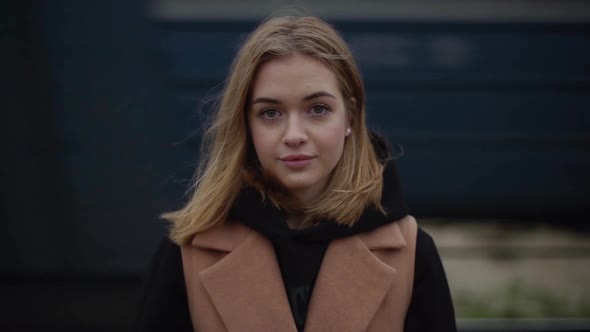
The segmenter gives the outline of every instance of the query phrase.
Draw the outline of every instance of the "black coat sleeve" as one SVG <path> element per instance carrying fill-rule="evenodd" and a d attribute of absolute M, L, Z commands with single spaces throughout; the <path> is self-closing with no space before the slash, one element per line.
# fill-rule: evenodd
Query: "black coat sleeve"
<path fill-rule="evenodd" d="M 172 331 L 193 331 L 188 305 L 181 257 L 180 248 L 168 239 L 163 239 L 154 256 L 149 270 L 143 283 L 138 315 L 135 325 L 135 331 L 139 332 Z"/>
<path fill-rule="evenodd" d="M 441 260 L 433 240 L 427 233 L 418 228 L 416 247 L 415 268 L 413 292 L 410 305 L 406 316 L 404 332 L 408 332 L 441 331 L 439 332 L 457 331 L 453 305 L 447 280 Z"/>

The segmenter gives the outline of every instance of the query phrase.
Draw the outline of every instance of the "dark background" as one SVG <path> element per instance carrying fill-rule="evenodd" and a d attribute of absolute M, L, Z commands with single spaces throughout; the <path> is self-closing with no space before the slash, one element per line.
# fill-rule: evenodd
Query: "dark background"
<path fill-rule="evenodd" d="M 142 278 L 158 240 L 166 234 L 166 224 L 157 215 L 182 206 L 198 157 L 201 122 L 221 87 L 231 61 L 245 35 L 254 28 L 258 20 L 171 20 L 150 18 L 143 0 L 90 2 L 66 1 L 14 1 L 1 4 L 0 19 L 1 48 L 0 70 L 3 140 L 0 251 L 0 331 L 56 330 L 63 331 L 124 330 L 134 316 Z M 370 126 L 397 144 L 402 181 L 412 213 L 420 218 L 499 220 L 511 223 L 554 223 L 583 232 L 589 229 L 583 214 L 590 201 L 590 23 L 584 22 L 501 22 L 382 20 L 339 20 L 330 20 L 350 44 L 364 76 L 368 95 L 367 108 Z"/>

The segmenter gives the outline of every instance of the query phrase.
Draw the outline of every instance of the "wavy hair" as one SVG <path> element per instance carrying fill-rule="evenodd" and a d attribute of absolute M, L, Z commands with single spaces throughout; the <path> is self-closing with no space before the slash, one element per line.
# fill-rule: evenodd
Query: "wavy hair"
<path fill-rule="evenodd" d="M 351 52 L 342 38 L 330 25 L 318 18 L 305 16 L 287 16 L 270 18 L 258 26 L 249 36 L 234 59 L 222 96 L 211 125 L 204 134 L 202 157 L 190 200 L 180 210 L 163 214 L 172 224 L 170 238 L 179 245 L 185 244 L 193 235 L 226 221 L 230 210 L 244 186 L 254 186 L 279 209 L 300 211 L 305 226 L 323 220 L 332 220 L 339 224 L 352 226 L 366 208 L 372 204 L 385 214 L 380 202 L 381 197 L 383 165 L 379 162 L 372 146 L 365 118 L 365 89 Z M 298 53 L 317 58 L 335 74 L 351 121 L 352 134 L 345 140 L 342 156 L 332 172 L 327 188 L 313 204 L 296 208 L 288 196 L 268 188 L 277 187 L 266 183 L 253 148 L 246 120 L 246 115 L 251 87 L 258 69 L 266 60 Z"/>

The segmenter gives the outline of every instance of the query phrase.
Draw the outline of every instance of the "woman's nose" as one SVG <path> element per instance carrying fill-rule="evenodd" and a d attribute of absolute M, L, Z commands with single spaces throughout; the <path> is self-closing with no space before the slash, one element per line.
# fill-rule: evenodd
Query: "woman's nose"
<path fill-rule="evenodd" d="M 283 138 L 283 142 L 288 145 L 294 147 L 292 146 L 297 146 L 302 144 L 306 142 L 308 138 L 304 124 L 301 119 L 296 116 L 293 116 L 288 119 L 287 123 L 287 127 Z"/>

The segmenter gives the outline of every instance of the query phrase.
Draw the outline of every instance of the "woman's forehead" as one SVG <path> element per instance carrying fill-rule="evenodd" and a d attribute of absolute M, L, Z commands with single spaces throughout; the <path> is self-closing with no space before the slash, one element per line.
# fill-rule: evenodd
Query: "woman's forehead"
<path fill-rule="evenodd" d="M 252 99 L 263 97 L 275 98 L 288 97 L 296 95 L 302 97 L 310 95 L 317 92 L 322 91 L 335 96 L 339 96 L 339 88 L 338 81 L 334 73 L 325 65 L 319 60 L 311 56 L 298 54 L 278 57 L 268 61 L 261 65 L 254 80 L 252 88 Z"/>

